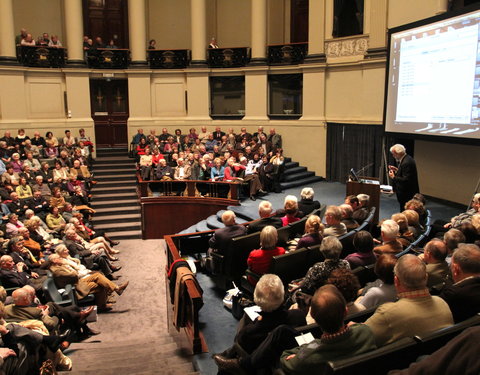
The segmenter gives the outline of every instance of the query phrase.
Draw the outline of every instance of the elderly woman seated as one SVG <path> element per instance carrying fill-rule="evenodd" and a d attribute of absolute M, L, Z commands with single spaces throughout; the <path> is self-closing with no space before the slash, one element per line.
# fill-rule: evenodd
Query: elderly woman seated
<path fill-rule="evenodd" d="M 342 251 L 342 245 L 338 238 L 332 236 L 328 236 L 323 239 L 320 247 L 320 251 L 325 258 L 325 261 L 317 263 L 309 269 L 305 277 L 301 281 L 297 283 L 297 287 L 293 289 L 301 288 L 302 292 L 313 295 L 316 290 L 323 285 L 324 285 L 331 272 L 335 269 L 342 268 L 350 269 L 349 263 L 346 261 L 338 258 Z"/>
<path fill-rule="evenodd" d="M 291 327 L 296 327 L 306 325 L 305 314 L 300 310 L 286 310 L 284 303 L 284 287 L 282 281 L 277 275 L 269 274 L 265 274 L 260 279 L 255 287 L 254 296 L 254 303 L 261 308 L 259 315 L 255 320 L 251 321 L 246 313 L 239 324 L 239 329 L 235 338 L 235 342 L 240 347 L 243 352 L 238 352 L 236 345 L 215 356 L 220 356 L 228 358 L 241 357 L 243 353 L 251 354 L 273 329 L 281 325 L 287 325 Z"/>
<path fill-rule="evenodd" d="M 326 227 L 324 231 L 324 236 L 334 236 L 338 237 L 346 233 L 347 233 L 347 229 L 344 223 L 341 222 L 343 217 L 343 213 L 341 209 L 337 206 L 332 205 L 327 207 L 325 215 Z"/>
<path fill-rule="evenodd" d="M 303 237 L 298 240 L 297 249 L 319 245 L 322 241 L 323 237 L 322 234 L 324 229 L 324 225 L 322 223 L 320 218 L 316 215 L 312 215 L 308 217 L 308 218 L 305 224 L 305 233 Z"/>
<path fill-rule="evenodd" d="M 296 197 L 292 195 L 288 195 L 285 199 L 284 206 L 285 214 L 286 215 L 281 218 L 282 222 L 282 226 L 287 226 L 287 225 L 297 221 L 301 219 L 298 216 L 298 204 L 297 199 Z"/>
<path fill-rule="evenodd" d="M 267 226 L 260 232 L 260 242 L 261 248 L 250 252 L 247 262 L 249 269 L 253 272 L 259 275 L 262 275 L 268 272 L 270 268 L 271 260 L 274 256 L 285 254 L 285 249 L 282 247 L 277 247 L 278 236 L 276 228 L 272 226 Z M 253 285 L 257 284 L 255 280 L 249 276 L 249 282 Z"/>
<path fill-rule="evenodd" d="M 309 214 L 315 210 L 320 208 L 320 202 L 316 200 L 314 200 L 314 190 L 309 187 L 305 187 L 307 188 L 303 188 L 300 194 L 301 199 L 298 203 L 298 207 L 299 211 L 303 212 L 304 216 Z"/>
<path fill-rule="evenodd" d="M 367 266 L 376 262 L 376 257 L 373 252 L 374 242 L 372 235 L 366 231 L 358 231 L 354 236 L 353 241 L 353 245 L 356 251 L 356 252 L 350 254 L 345 258 L 349 263 L 352 270 L 360 266 Z"/>
<path fill-rule="evenodd" d="M 107 297 L 115 291 L 120 296 L 127 287 L 129 282 L 127 281 L 120 285 L 118 285 L 107 279 L 101 272 L 92 272 L 82 265 L 78 259 L 70 257 L 68 249 L 63 245 L 58 245 L 55 250 L 55 254 L 50 255 L 49 259 L 50 263 L 50 270 L 58 288 L 64 288 L 68 284 L 74 284 L 77 296 L 80 300 L 91 293 L 95 295 L 95 302 L 101 312 L 111 311 L 113 305 L 107 303 Z"/>

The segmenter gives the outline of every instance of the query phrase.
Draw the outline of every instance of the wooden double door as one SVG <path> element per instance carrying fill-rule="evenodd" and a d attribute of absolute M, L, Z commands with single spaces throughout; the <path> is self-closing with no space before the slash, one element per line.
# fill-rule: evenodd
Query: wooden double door
<path fill-rule="evenodd" d="M 101 79 L 90 79 L 90 92 L 92 119 L 94 120 L 96 141 L 97 147 L 109 147 L 124 146 L 128 145 L 128 136 L 127 123 L 129 115 L 128 98 L 128 81 L 125 79 L 113 79 L 109 80 Z"/>

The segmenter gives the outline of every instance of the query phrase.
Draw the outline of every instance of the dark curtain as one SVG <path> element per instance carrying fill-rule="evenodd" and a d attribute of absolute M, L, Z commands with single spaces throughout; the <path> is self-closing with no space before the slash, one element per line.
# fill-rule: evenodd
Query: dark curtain
<path fill-rule="evenodd" d="M 369 165 L 369 167 L 360 172 L 360 176 L 379 177 L 379 170 L 382 158 L 382 150 L 383 126 L 379 125 L 362 125 L 327 123 L 327 180 L 345 183 L 351 168 L 357 171 Z"/>

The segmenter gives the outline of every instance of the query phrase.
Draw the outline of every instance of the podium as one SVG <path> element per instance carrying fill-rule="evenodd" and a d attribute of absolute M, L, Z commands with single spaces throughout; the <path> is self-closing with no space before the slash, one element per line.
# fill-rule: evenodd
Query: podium
<path fill-rule="evenodd" d="M 361 181 L 348 181 L 346 187 L 346 196 L 351 195 L 366 194 L 370 196 L 369 209 L 372 207 L 376 207 L 375 213 L 372 224 L 376 224 L 378 223 L 380 208 L 380 184 L 378 178 L 370 177 L 360 177 L 359 180 Z"/>

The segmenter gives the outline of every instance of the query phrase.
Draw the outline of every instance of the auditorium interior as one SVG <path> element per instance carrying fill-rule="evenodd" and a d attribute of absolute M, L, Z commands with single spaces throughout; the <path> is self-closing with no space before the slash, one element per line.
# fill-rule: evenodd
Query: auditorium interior
<path fill-rule="evenodd" d="M 281 210 L 286 194 L 300 195 L 302 188 L 311 186 L 322 205 L 344 204 L 350 168 L 388 185 L 386 166 L 394 161 L 388 149 L 396 143 L 404 144 L 416 163 L 420 191 L 427 199 L 431 220 L 449 220 L 468 208 L 479 187 L 480 144 L 430 138 L 417 138 L 384 132 L 384 118 L 388 40 L 388 30 L 402 25 L 459 10 L 473 2 L 445 0 L 19 0 L 0 0 L 0 136 L 9 130 L 14 138 L 20 128 L 29 136 L 50 132 L 61 140 L 68 128 L 76 138 L 82 128 L 93 145 L 92 170 L 98 181 L 92 188 L 92 207 L 100 213 L 92 222 L 119 244 L 120 283 L 129 280 L 131 284 L 110 313 L 98 314 L 98 320 L 90 325 L 102 333 L 72 344 L 63 354 L 73 362 L 72 374 L 217 374 L 218 368 L 211 357 L 233 344 L 238 323 L 222 300 L 231 285 L 219 287 L 214 278 L 200 270 L 181 293 L 188 295 L 186 327 L 176 328 L 178 317 L 173 314 L 175 284 L 166 275 L 171 265 L 182 257 L 198 260 L 196 246 L 206 248 L 215 228 L 222 228 L 221 218 L 227 207 L 236 213 L 239 224 L 258 219 L 258 203 L 265 199 Z M 186 136 L 191 128 L 202 129 L 240 132 L 242 128 L 253 134 L 262 126 L 267 136 L 272 128 L 281 136 L 283 153 L 291 165 L 290 179 L 281 183 L 282 193 L 271 193 L 252 202 L 241 187 L 230 186 L 229 197 L 198 199 L 198 192 L 184 196 L 152 196 L 152 183 L 136 180 L 133 138 L 142 130 L 146 136 L 154 129 L 159 136 L 166 127 L 171 135 L 178 129 Z M 58 36 L 63 48 L 34 48 L 14 43 L 22 28 L 36 38 L 44 33 Z M 380 194 L 376 223 L 399 211 L 395 195 Z M 409 364 L 394 360 L 412 348 L 404 346 L 386 357 L 375 373 L 387 373 L 389 363 Z M 346 363 L 345 368 L 327 367 L 323 373 L 354 373 L 373 365 L 363 363 L 357 367 Z M 117 48 L 85 49 L 85 38 L 113 41 Z M 131 174 L 115 186 L 113 177 L 124 169 Z M 116 212 L 112 220 L 102 219 L 101 212 Z M 133 197 L 133 203 L 120 193 L 125 190 Z M 219 48 L 207 48 L 214 37 Z M 152 39 L 156 42 L 154 49 L 146 49 Z M 126 164 L 116 163 L 126 153 Z M 189 232 L 208 233 L 188 237 Z"/>

